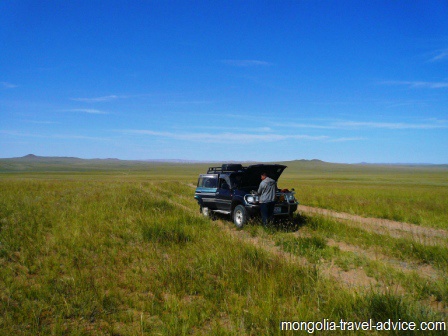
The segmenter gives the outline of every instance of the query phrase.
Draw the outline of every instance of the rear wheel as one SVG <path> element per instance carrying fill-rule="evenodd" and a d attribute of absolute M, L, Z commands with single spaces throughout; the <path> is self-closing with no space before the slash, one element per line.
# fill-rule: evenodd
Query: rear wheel
<path fill-rule="evenodd" d="M 234 210 L 233 213 L 233 220 L 236 227 L 241 228 L 246 224 L 248 219 L 248 215 L 246 210 L 244 206 L 240 205 L 237 205 Z"/>

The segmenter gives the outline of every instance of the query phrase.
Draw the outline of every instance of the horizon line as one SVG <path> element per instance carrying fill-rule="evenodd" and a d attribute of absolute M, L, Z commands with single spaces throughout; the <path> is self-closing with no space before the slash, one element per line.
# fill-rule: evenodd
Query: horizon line
<path fill-rule="evenodd" d="M 399 166 L 448 166 L 448 163 L 415 162 L 368 162 L 364 161 L 348 163 L 350 162 L 332 162 L 314 158 L 315 159 L 303 159 L 275 160 L 271 161 L 249 160 L 206 160 L 184 159 L 159 159 L 155 158 L 149 159 L 124 159 L 108 157 L 104 158 L 98 157 L 90 158 L 71 156 L 44 156 L 32 154 L 27 154 L 27 155 L 15 157 L 1 157 L 0 160 L 23 159 L 31 158 L 32 159 L 68 159 L 89 160 L 118 161 L 141 162 L 177 163 L 185 163 L 189 164 L 202 163 L 233 163 L 237 162 L 246 163 L 253 163 L 258 162 L 262 163 L 283 162 L 288 162 L 303 161 L 312 162 L 310 161 L 332 164 L 361 165 L 376 165 Z"/>

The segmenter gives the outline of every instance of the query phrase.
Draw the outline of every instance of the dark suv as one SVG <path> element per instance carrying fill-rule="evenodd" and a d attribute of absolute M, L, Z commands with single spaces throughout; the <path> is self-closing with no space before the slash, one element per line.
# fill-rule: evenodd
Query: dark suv
<path fill-rule="evenodd" d="M 263 172 L 276 181 L 277 181 L 284 170 L 287 166 L 275 164 L 257 164 L 244 167 L 240 164 L 224 164 L 220 167 L 212 167 L 208 168 L 207 174 L 200 174 L 197 186 L 194 196 L 200 207 L 200 212 L 205 216 L 210 216 L 214 213 L 219 213 L 231 215 L 236 226 L 241 227 L 247 222 L 249 218 L 260 213 L 259 197 L 256 192 L 261 181 L 260 177 Z M 276 198 L 276 204 L 274 210 L 274 216 L 292 216 L 297 209 L 298 203 L 294 196 L 294 189 L 277 189 Z"/>

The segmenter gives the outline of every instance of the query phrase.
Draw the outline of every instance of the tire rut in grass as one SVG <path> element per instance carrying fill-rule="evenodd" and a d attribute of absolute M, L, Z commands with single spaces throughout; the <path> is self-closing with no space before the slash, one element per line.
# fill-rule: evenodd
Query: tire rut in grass
<path fill-rule="evenodd" d="M 421 227 L 417 225 L 376 218 L 370 218 L 318 208 L 299 205 L 299 211 L 308 214 L 315 214 L 327 216 L 353 226 L 374 232 L 398 238 L 410 238 L 429 245 L 446 244 L 448 236 L 448 232 L 444 230 L 425 227 Z M 362 267 L 357 267 L 347 270 L 335 264 L 334 260 L 329 261 L 320 261 L 318 266 L 321 274 L 357 291 L 372 290 L 383 293 L 388 293 L 392 291 L 397 294 L 403 294 L 407 291 L 397 283 L 392 288 L 380 278 L 378 280 L 368 275 Z M 404 262 L 374 251 L 329 239 L 327 241 L 328 246 L 338 247 L 341 251 L 354 253 L 364 256 L 373 261 L 377 261 L 404 273 L 415 271 L 429 280 L 439 279 L 442 275 L 430 265 L 411 262 Z M 284 251 L 281 247 L 276 245 L 275 241 L 267 237 L 253 236 L 249 232 L 234 228 L 230 222 L 223 220 L 216 220 L 213 222 L 223 230 L 237 239 L 263 249 L 270 253 L 281 256 L 289 261 L 302 266 L 310 267 L 315 265 L 306 258 Z M 447 309 L 443 302 L 428 299 L 424 304 L 430 306 L 437 311 L 446 313 Z M 290 233 L 298 238 L 301 234 L 298 230 Z M 188 211 L 193 210 L 173 201 L 177 205 Z"/>
<path fill-rule="evenodd" d="M 443 243 L 447 244 L 448 230 L 429 228 L 407 223 L 378 218 L 369 218 L 331 210 L 301 205 L 299 205 L 299 211 L 306 214 L 319 214 L 337 219 L 354 226 L 358 226 L 362 223 L 362 228 L 371 231 L 383 234 L 387 234 L 396 237 L 412 238 L 425 244 L 432 245 Z"/>
<path fill-rule="evenodd" d="M 363 224 L 363 228 L 376 232 L 387 234 L 396 237 L 413 237 L 425 241 L 429 244 L 447 243 L 448 235 L 448 230 L 425 227 L 413 224 L 385 219 L 368 217 L 364 217 L 357 215 L 320 208 L 302 205 L 299 204 L 298 211 L 307 214 L 318 214 L 350 222 L 354 225 Z M 196 186 L 192 184 L 187 184 L 189 187 L 196 188 Z M 435 238 L 435 240 L 429 239 L 427 238 Z"/>
<path fill-rule="evenodd" d="M 218 219 L 212 221 L 225 232 L 235 238 L 243 242 L 251 244 L 268 252 L 282 257 L 290 262 L 307 267 L 316 266 L 304 257 L 298 256 L 285 251 L 275 244 L 274 240 L 263 237 L 253 236 L 244 230 L 240 230 L 232 227 L 234 225 L 229 222 Z M 327 277 L 335 278 L 338 282 L 352 288 L 367 290 L 373 287 L 379 288 L 380 292 L 385 292 L 387 290 L 387 286 L 380 283 L 373 278 L 368 276 L 363 269 L 359 269 L 347 272 L 332 263 L 320 263 L 319 266 L 323 275 Z M 169 200 L 169 202 L 191 213 L 195 213 L 199 217 L 201 215 L 195 211 L 173 200 Z"/>

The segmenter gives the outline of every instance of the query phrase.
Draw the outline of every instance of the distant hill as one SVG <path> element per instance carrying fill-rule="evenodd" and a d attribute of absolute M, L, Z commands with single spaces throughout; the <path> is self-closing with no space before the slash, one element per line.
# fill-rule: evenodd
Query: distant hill
<path fill-rule="evenodd" d="M 29 154 L 22 157 L 0 159 L 0 172 L 45 172 L 49 171 L 53 172 L 57 171 L 62 172 L 91 171 L 123 170 L 139 166 L 138 162 L 127 161 L 111 158 L 113 159 L 83 159 L 75 157 L 54 157 L 38 156 L 33 154 Z"/>
<path fill-rule="evenodd" d="M 85 159 L 74 157 L 56 157 L 38 156 L 33 154 L 29 154 L 22 157 L 0 159 L 0 172 L 53 172 L 114 171 L 148 171 L 155 166 L 160 168 L 162 166 L 175 168 L 183 165 L 191 170 L 203 171 L 209 166 L 219 166 L 225 161 L 212 161 L 208 162 L 195 160 L 165 160 L 161 159 L 149 160 L 121 160 L 116 158 L 96 159 Z M 330 173 L 340 171 L 352 172 L 361 170 L 366 171 L 416 169 L 440 169 L 444 170 L 448 169 L 448 165 L 391 164 L 373 164 L 365 163 L 353 164 L 331 163 L 316 159 L 309 160 L 301 159 L 290 161 L 274 162 L 288 166 L 288 172 L 310 172 L 317 171 Z M 253 162 L 242 162 L 245 166 L 257 163 Z"/>
<path fill-rule="evenodd" d="M 78 161 L 83 160 L 81 161 L 90 160 L 94 160 L 115 161 L 120 161 L 122 160 L 116 158 L 96 159 L 84 159 L 76 157 L 60 157 L 42 156 L 38 156 L 33 154 L 29 154 L 22 157 L 12 158 L 11 159 L 11 160 L 15 160 L 36 161 L 52 161 L 56 160 L 61 161 L 61 160 L 70 161 Z"/>

